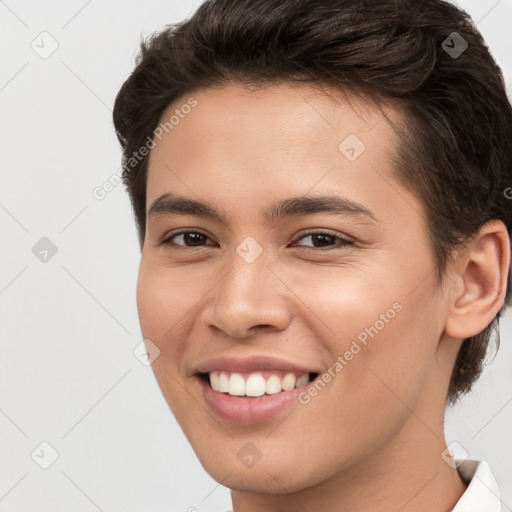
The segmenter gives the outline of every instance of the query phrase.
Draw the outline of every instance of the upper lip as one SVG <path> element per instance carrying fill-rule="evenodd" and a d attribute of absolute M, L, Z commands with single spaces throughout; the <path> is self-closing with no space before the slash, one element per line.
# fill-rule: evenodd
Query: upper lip
<path fill-rule="evenodd" d="M 206 373 L 217 370 L 225 370 L 231 372 L 248 372 L 260 370 L 282 370 L 292 372 L 299 374 L 311 373 L 319 373 L 319 371 L 299 365 L 289 361 L 269 356 L 232 357 L 217 357 L 205 360 L 199 363 L 194 369 L 194 373 Z"/>

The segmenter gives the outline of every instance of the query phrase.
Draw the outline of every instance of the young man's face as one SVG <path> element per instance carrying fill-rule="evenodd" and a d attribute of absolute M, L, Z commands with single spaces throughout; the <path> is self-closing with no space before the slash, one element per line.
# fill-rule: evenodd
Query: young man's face
<path fill-rule="evenodd" d="M 381 112 L 359 99 L 335 100 L 303 85 L 283 84 L 252 92 L 236 84 L 195 93 L 196 107 L 181 110 L 189 96 L 174 103 L 162 114 L 163 123 L 180 109 L 180 120 L 151 150 L 147 189 L 147 211 L 165 193 L 207 203 L 216 208 L 224 221 L 188 212 L 167 212 L 162 200 L 156 213 L 148 215 L 137 293 L 142 334 L 161 350 L 152 367 L 164 396 L 207 472 L 230 488 L 273 493 L 292 492 L 311 487 L 349 469 L 352 475 L 398 464 L 407 457 L 426 457 L 434 445 L 443 451 L 442 419 L 449 377 L 460 344 L 443 336 L 447 302 L 435 277 L 435 263 L 427 242 L 425 213 L 420 201 L 394 179 L 392 156 L 400 140 Z M 232 396 L 211 389 L 198 370 L 224 369 L 228 378 L 239 369 L 245 378 L 259 370 L 263 379 L 314 372 L 320 377 L 297 388 L 257 397 Z M 306 208 L 273 220 L 264 215 L 274 204 L 296 198 L 300 201 L 327 196 L 348 201 L 337 212 Z M 262 379 L 251 376 L 251 387 L 257 395 Z M 210 363 L 211 358 L 232 358 L 233 367 L 225 361 Z M 236 367 L 245 358 L 247 366 Z"/>

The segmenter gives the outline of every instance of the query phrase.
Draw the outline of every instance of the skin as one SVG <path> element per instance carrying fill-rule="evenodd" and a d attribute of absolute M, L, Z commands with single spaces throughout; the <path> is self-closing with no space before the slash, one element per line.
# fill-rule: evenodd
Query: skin
<path fill-rule="evenodd" d="M 500 221 L 489 222 L 449 265 L 442 288 L 435 278 L 435 262 L 427 243 L 425 212 L 420 201 L 394 178 L 392 156 L 398 143 L 397 135 L 378 108 L 360 98 L 323 94 L 310 86 L 285 83 L 254 91 L 235 83 L 194 92 L 198 105 L 151 149 L 147 187 L 147 210 L 156 198 L 169 192 L 214 203 L 224 214 L 229 225 L 191 215 L 149 215 L 136 292 L 142 334 L 162 351 L 152 367 L 164 397 L 208 474 L 231 489 L 234 512 L 285 511 L 450 511 L 467 487 L 441 455 L 446 446 L 443 425 L 449 378 L 462 339 L 480 332 L 493 318 L 503 302 L 510 251 L 506 228 Z M 217 419 L 206 404 L 192 371 L 196 364 L 210 357 L 229 355 L 272 355 L 311 368 L 329 369 L 363 329 L 372 325 L 397 301 L 403 307 L 306 406 L 298 403 L 269 421 L 244 426 Z M 292 216 L 271 224 L 261 214 L 272 201 L 296 196 L 338 194 L 365 205 L 378 220 L 363 216 L 320 213 Z M 337 147 L 352 132 L 367 146 L 355 161 L 349 161 Z M 235 250 L 248 235 L 254 238 L 264 251 L 253 263 L 246 262 Z M 238 459 L 237 452 L 249 441 L 261 452 L 261 459 L 249 469 Z M 198 246 L 177 235 L 166 246 L 158 243 L 185 228 L 205 235 Z M 332 237 L 320 244 L 317 237 L 299 238 L 308 230 L 325 231 L 354 241 L 349 246 Z M 186 96 L 169 105 L 161 119 L 166 119 L 190 97 Z M 389 108 L 386 115 L 399 119 L 399 113 Z"/>

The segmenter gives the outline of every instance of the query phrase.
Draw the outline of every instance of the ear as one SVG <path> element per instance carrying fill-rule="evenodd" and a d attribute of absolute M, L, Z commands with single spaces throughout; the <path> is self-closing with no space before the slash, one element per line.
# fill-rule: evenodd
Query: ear
<path fill-rule="evenodd" d="M 452 337 L 462 339 L 476 335 L 485 329 L 492 321 L 503 304 L 506 291 L 508 273 L 510 269 L 510 241 L 506 226 L 500 220 L 492 220 L 483 225 L 479 231 L 460 252 L 451 265 L 450 273 L 451 279 L 449 307 L 446 320 L 445 333 Z"/>

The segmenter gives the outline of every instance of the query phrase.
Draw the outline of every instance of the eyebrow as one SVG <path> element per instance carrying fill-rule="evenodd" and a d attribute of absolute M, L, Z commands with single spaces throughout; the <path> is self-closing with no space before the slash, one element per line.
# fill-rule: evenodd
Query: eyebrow
<path fill-rule="evenodd" d="M 340 215 L 351 215 L 368 217 L 374 221 L 379 221 L 374 213 L 363 205 L 344 197 L 336 195 L 300 196 L 277 201 L 271 204 L 263 213 L 263 217 L 270 222 L 276 222 L 288 216 L 302 216 L 320 213 L 328 213 Z M 228 226 L 226 217 L 213 203 L 206 201 L 200 201 L 166 192 L 153 201 L 148 211 L 148 217 L 163 215 L 191 215 L 211 219 Z"/>

